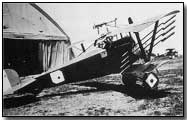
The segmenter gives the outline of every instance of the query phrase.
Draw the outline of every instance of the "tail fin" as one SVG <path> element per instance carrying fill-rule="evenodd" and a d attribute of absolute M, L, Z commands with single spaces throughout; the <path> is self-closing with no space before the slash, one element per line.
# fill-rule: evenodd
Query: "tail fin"
<path fill-rule="evenodd" d="M 10 94 L 14 93 L 13 92 L 12 88 L 17 85 L 21 83 L 21 81 L 20 81 L 18 73 L 14 70 L 12 69 L 4 69 L 3 72 L 3 95 Z"/>

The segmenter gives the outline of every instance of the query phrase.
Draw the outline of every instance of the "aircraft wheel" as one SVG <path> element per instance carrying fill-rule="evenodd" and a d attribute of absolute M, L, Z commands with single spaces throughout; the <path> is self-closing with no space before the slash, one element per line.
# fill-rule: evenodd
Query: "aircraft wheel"
<path fill-rule="evenodd" d="M 129 73 L 125 73 L 123 74 L 122 75 L 122 80 L 123 84 L 127 86 L 127 87 L 131 87 L 135 85 L 136 83 L 136 81 L 137 77 L 133 74 Z"/>
<path fill-rule="evenodd" d="M 155 73 L 151 72 L 150 73 L 146 73 L 144 76 L 143 81 L 143 86 L 148 89 L 154 90 L 158 89 L 158 87 L 159 79 Z"/>

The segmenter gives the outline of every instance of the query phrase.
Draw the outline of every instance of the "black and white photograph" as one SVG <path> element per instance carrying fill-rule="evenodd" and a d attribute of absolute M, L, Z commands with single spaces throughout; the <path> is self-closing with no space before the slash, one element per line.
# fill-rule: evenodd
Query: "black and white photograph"
<path fill-rule="evenodd" d="M 112 2 L 94 3 L 41 3 L 21 2 L 17 3 L 7 2 L 2 2 L 2 102 L 2 114 L 4 117 L 15 116 L 104 116 L 128 116 L 132 117 L 141 116 L 175 116 L 184 117 L 184 49 L 184 15 L 184 2 L 146 3 L 116 3 Z"/>

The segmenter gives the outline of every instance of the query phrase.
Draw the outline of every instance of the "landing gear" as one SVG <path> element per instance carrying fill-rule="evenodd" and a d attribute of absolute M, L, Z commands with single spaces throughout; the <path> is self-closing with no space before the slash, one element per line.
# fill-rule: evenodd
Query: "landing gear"
<path fill-rule="evenodd" d="M 136 85 L 137 77 L 135 74 L 131 73 L 126 73 L 122 74 L 122 80 L 123 84 L 127 86 L 129 88 L 134 87 L 132 86 Z"/>
<path fill-rule="evenodd" d="M 126 87 L 131 88 L 132 88 L 137 85 L 139 85 L 146 89 L 155 90 L 156 90 L 159 82 L 159 80 L 156 74 L 152 72 L 147 73 L 141 72 L 133 72 L 129 73 L 126 73 L 122 74 L 122 81 L 125 86 L 126 84 Z"/>

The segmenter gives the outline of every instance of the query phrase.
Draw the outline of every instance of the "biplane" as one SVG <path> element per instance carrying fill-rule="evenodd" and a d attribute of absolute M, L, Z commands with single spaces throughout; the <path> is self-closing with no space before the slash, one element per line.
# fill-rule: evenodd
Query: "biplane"
<path fill-rule="evenodd" d="M 5 83 L 5 80 L 13 81 L 17 80 L 10 89 L 3 91 L 3 95 L 21 93 L 34 93 L 43 89 L 63 84 L 80 81 L 86 80 L 103 76 L 112 74 L 117 73 L 121 74 L 122 81 L 125 87 L 132 87 L 138 82 L 136 81 L 141 81 L 141 85 L 146 88 L 152 90 L 157 88 L 159 81 L 156 72 L 152 72 L 162 63 L 156 64 L 151 63 L 151 59 L 153 48 L 160 43 L 163 42 L 173 36 L 175 32 L 173 31 L 175 27 L 175 20 L 176 14 L 180 11 L 176 10 L 165 14 L 159 15 L 153 18 L 144 21 L 140 23 L 133 23 L 133 19 L 129 17 L 128 20 L 129 24 L 122 26 L 117 26 L 116 23 L 117 18 L 112 21 L 106 22 L 100 24 L 94 25 L 93 29 L 97 29 L 99 35 L 98 39 L 90 40 L 88 42 L 92 44 L 85 49 L 84 41 L 80 41 L 72 44 L 66 49 L 72 48 L 77 46 L 75 45 L 80 45 L 81 49 L 81 53 L 77 57 L 62 65 L 57 68 L 54 68 L 40 74 L 30 77 L 28 77 L 20 81 L 19 75 L 14 70 L 8 69 L 3 70 L 3 78 Z M 141 39 L 139 33 L 144 30 L 152 25 L 154 28 L 143 37 Z M 106 27 L 105 33 L 101 33 L 100 28 L 102 27 Z M 109 31 L 109 27 L 113 27 L 113 29 Z M 95 49 L 91 49 L 92 46 Z"/>

